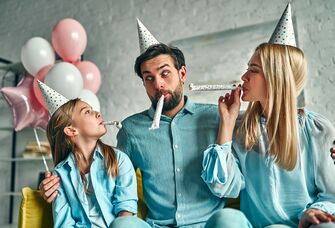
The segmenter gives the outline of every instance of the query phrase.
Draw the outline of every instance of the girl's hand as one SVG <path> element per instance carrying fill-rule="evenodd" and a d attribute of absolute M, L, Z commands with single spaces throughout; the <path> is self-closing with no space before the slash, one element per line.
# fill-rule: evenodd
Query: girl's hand
<path fill-rule="evenodd" d="M 217 144 L 222 144 L 224 143 L 232 140 L 232 136 L 236 120 L 239 114 L 240 108 L 241 103 L 240 102 L 241 91 L 240 87 L 235 88 L 230 94 L 228 93 L 224 95 L 226 96 L 221 96 L 218 101 L 218 105 L 220 117 L 220 127 L 218 136 L 217 140 Z"/>
<path fill-rule="evenodd" d="M 298 226 L 299 228 L 303 228 L 308 227 L 313 224 L 317 224 L 330 222 L 334 222 L 335 220 L 335 216 L 332 215 L 321 210 L 313 208 L 308 208 L 310 209 L 306 210 L 302 216 Z"/>

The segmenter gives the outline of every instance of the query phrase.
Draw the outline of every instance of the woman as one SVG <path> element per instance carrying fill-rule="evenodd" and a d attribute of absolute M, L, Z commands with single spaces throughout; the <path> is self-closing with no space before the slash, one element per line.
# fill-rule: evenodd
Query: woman
<path fill-rule="evenodd" d="M 235 123 L 239 113 L 241 88 L 237 88 L 231 93 L 219 98 L 220 126 L 217 141 L 218 146 L 210 146 L 205 152 L 203 178 L 214 193 L 220 196 L 225 196 L 218 186 L 225 186 L 225 179 L 237 170 L 225 164 L 225 158 L 233 151 L 241 173 L 241 179 L 245 184 L 235 190 L 240 192 L 241 209 L 254 227 L 263 227 L 275 224 L 282 224 L 292 227 L 307 227 L 312 224 L 316 225 L 321 224 L 335 228 L 335 181 L 334 177 L 335 165 L 329 154 L 329 148 L 335 137 L 335 130 L 329 121 L 319 114 L 297 107 L 297 97 L 302 90 L 306 79 L 306 63 L 303 52 L 298 48 L 288 45 L 265 43 L 258 46 L 248 64 L 248 69 L 242 77 L 243 82 L 242 89 L 243 93 L 242 100 L 250 102 L 241 122 L 237 123 L 238 129 L 233 133 Z"/>

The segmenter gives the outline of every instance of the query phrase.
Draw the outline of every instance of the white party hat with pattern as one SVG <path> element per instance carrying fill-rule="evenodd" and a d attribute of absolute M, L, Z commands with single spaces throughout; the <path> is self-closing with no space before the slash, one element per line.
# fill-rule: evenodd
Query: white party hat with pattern
<path fill-rule="evenodd" d="M 61 106 L 67 102 L 70 101 L 62 95 L 51 88 L 42 82 L 38 80 L 37 80 L 39 87 L 43 95 L 44 99 L 45 103 L 46 102 L 50 116 L 52 116 L 55 111 Z"/>
<path fill-rule="evenodd" d="M 288 45 L 296 47 L 296 43 L 294 29 L 292 21 L 291 12 L 291 5 L 292 4 L 288 3 L 271 37 L 268 43 L 279 44 Z"/>
<path fill-rule="evenodd" d="M 152 45 L 161 43 L 149 32 L 149 31 L 137 17 L 137 24 L 139 40 L 140 52 L 141 54 L 146 51 L 146 49 Z"/>

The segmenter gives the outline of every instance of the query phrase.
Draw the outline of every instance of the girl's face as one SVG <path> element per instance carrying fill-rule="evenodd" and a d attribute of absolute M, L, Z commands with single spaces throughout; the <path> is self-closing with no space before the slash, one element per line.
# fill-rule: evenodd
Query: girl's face
<path fill-rule="evenodd" d="M 103 120 L 99 112 L 93 111 L 91 106 L 85 102 L 83 101 L 79 101 L 75 106 L 73 111 L 72 120 L 72 126 L 76 128 L 81 136 L 84 137 L 95 137 L 98 139 L 103 135 L 107 132 L 105 125 L 103 124 Z"/>
<path fill-rule="evenodd" d="M 251 102 L 260 101 L 262 105 L 265 105 L 267 100 L 267 86 L 262 68 L 260 57 L 258 53 L 254 53 L 249 62 L 247 71 L 242 75 L 241 79 L 243 80 L 242 91 L 243 91 L 242 100 Z"/>

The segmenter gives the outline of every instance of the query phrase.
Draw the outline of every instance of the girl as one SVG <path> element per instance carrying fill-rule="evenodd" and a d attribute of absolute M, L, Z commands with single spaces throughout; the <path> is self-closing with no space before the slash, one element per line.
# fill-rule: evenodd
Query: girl
<path fill-rule="evenodd" d="M 232 150 L 237 159 L 241 174 L 241 179 L 245 184 L 245 188 L 240 192 L 241 204 L 241 209 L 254 227 L 262 227 L 274 224 L 284 224 L 291 227 L 307 227 L 313 224 L 323 224 L 317 227 L 335 227 L 335 183 L 334 178 L 335 166 L 329 154 L 329 148 L 335 136 L 335 129 L 329 121 L 319 114 L 303 109 L 298 109 L 296 101 L 298 94 L 302 91 L 306 76 L 306 63 L 303 52 L 298 48 L 286 45 L 265 43 L 257 47 L 248 65 L 247 72 L 242 76 L 243 84 L 242 88 L 243 92 L 242 100 L 250 102 L 232 142 L 234 125 L 238 115 L 240 106 L 240 92 L 239 88 L 219 99 L 220 127 L 217 142 L 220 146 L 211 146 L 205 153 L 205 161 L 209 161 L 204 166 L 204 174 L 218 173 L 217 177 L 212 175 L 215 184 L 223 186 L 226 177 L 237 170 L 223 164 L 225 159 L 220 160 L 220 157 L 228 156 Z M 220 193 L 220 188 L 216 187 L 216 194 Z"/>
<path fill-rule="evenodd" d="M 137 200 L 136 177 L 133 167 L 129 159 L 124 153 L 109 146 L 101 142 L 99 138 L 106 133 L 106 128 L 100 113 L 93 111 L 91 107 L 86 103 L 78 99 L 74 99 L 67 102 L 59 107 L 52 115 L 47 127 L 47 136 L 51 146 L 53 160 L 55 165 L 55 172 L 61 179 L 57 197 L 53 203 L 54 227 L 149 227 L 145 222 L 132 215 L 137 213 Z"/>

